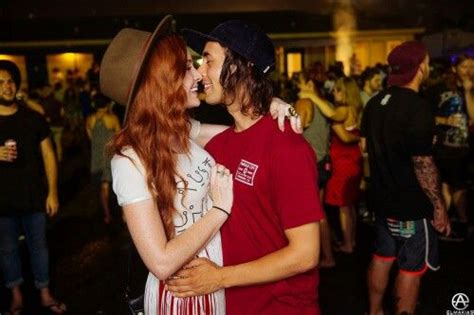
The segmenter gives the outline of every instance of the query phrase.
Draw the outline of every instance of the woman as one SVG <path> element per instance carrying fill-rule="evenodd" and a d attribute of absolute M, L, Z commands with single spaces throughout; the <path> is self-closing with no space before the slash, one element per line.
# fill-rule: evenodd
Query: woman
<path fill-rule="evenodd" d="M 359 194 L 359 187 L 362 174 L 362 160 L 361 153 L 358 146 L 359 134 L 358 128 L 359 116 L 362 106 L 359 89 L 355 80 L 351 78 L 344 77 L 337 80 L 333 91 L 335 103 L 335 107 L 333 107 L 314 93 L 304 92 L 299 94 L 301 98 L 310 98 L 318 107 L 325 116 L 332 120 L 331 128 L 332 132 L 330 148 L 330 157 L 332 164 L 332 174 L 326 186 L 325 201 L 328 205 L 338 206 L 340 210 L 340 218 L 343 235 L 343 242 L 339 248 L 340 252 L 352 253 L 355 246 L 356 217 L 355 206 L 358 200 Z"/>
<path fill-rule="evenodd" d="M 110 224 L 112 220 L 111 212 L 109 203 L 110 189 L 110 184 L 112 180 L 112 176 L 110 168 L 110 156 L 106 155 L 105 148 L 107 143 L 116 133 L 120 131 L 120 123 L 118 117 L 110 110 L 111 100 L 99 93 L 95 95 L 93 101 L 96 112 L 87 117 L 86 122 L 86 129 L 87 135 L 91 143 L 91 164 L 90 168 L 93 182 L 99 189 L 100 202 L 104 215 L 103 219 L 105 224 Z"/>
<path fill-rule="evenodd" d="M 145 314 L 226 314 L 223 290 L 208 295 L 182 299 L 174 298 L 166 289 L 163 282 L 195 256 L 205 257 L 222 266 L 222 255 L 219 229 L 230 215 L 233 198 L 231 173 L 224 166 L 215 164 L 211 156 L 198 145 L 205 145 L 212 136 L 224 130 L 225 126 L 202 125 L 189 119 L 186 110 L 200 105 L 197 92 L 201 76 L 193 66 L 191 57 L 183 40 L 179 36 L 170 34 L 172 16 L 166 16 L 153 34 L 131 29 L 124 29 L 117 35 L 107 49 L 102 62 L 100 80 L 102 92 L 120 104 L 127 104 L 127 109 L 124 127 L 113 139 L 111 146 L 115 154 L 112 160 L 113 188 L 123 209 L 124 215 L 133 240 L 143 261 L 150 271 L 145 290 Z M 278 116 L 285 104 L 272 111 Z M 293 118 L 293 126 L 298 122 Z"/>

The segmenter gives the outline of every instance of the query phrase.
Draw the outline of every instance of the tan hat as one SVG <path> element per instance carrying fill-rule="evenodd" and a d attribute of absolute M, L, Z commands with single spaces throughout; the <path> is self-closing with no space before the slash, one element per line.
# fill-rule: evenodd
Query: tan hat
<path fill-rule="evenodd" d="M 122 105 L 126 106 L 126 112 L 128 112 L 128 108 L 134 97 L 137 87 L 137 80 L 143 68 L 143 65 L 151 49 L 150 49 L 159 36 L 170 34 L 172 30 L 172 16 L 167 14 L 160 22 L 153 33 L 138 30 L 129 28 L 122 29 L 113 39 L 109 45 L 103 57 L 100 70 L 100 88 L 102 93 Z"/>

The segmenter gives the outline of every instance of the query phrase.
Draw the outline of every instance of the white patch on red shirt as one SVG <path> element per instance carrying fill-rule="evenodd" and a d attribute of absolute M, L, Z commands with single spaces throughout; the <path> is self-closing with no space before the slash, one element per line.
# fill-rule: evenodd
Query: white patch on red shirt
<path fill-rule="evenodd" d="M 253 186 L 254 182 L 254 180 L 258 167 L 259 166 L 255 164 L 250 162 L 243 159 L 242 158 L 238 167 L 235 175 L 235 179 L 240 182 L 250 186 Z"/>

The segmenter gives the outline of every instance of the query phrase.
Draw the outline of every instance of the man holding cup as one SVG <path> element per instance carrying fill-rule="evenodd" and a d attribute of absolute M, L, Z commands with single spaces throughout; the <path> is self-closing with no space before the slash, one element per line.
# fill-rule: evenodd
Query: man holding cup
<path fill-rule="evenodd" d="M 18 240 L 22 230 L 28 246 L 32 271 L 37 289 L 40 291 L 41 305 L 52 313 L 59 314 L 66 312 L 65 303 L 58 302 L 51 294 L 49 287 L 49 257 L 46 238 L 46 214 L 53 216 L 58 212 L 57 177 L 57 169 L 54 151 L 49 135 L 49 127 L 43 116 L 25 107 L 18 104 L 16 96 L 21 80 L 20 73 L 17 66 L 12 62 L 5 60 L 0 60 L 0 186 L 1 192 L 0 197 L 0 265 L 6 287 L 10 289 L 12 294 L 12 300 L 7 313 L 17 315 L 22 312 L 23 304 L 23 296 L 20 289 L 23 279 Z"/>

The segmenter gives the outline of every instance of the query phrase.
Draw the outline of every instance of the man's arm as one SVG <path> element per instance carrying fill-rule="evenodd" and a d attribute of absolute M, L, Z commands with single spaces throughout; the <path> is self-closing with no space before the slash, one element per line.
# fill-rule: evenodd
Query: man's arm
<path fill-rule="evenodd" d="M 319 223 L 315 223 L 306 224 L 295 228 L 285 230 L 285 234 L 289 242 L 287 246 L 279 250 L 262 257 L 256 260 L 241 264 L 232 266 L 220 267 L 208 260 L 204 259 L 198 259 L 192 262 L 171 279 L 167 281 L 168 290 L 174 291 L 177 297 L 183 297 L 201 295 L 217 291 L 222 288 L 226 288 L 238 286 L 246 286 L 277 281 L 283 279 L 305 272 L 317 266 L 319 261 L 320 243 Z"/>
<path fill-rule="evenodd" d="M 432 156 L 414 156 L 412 159 L 414 166 L 416 176 L 421 187 L 432 203 L 434 207 L 434 219 L 432 223 L 437 231 L 449 235 L 450 231 L 450 224 L 441 190 L 441 181 L 438 170 L 435 164 Z"/>
<path fill-rule="evenodd" d="M 468 119 L 469 117 L 468 124 L 470 125 L 474 125 L 474 92 L 473 81 L 471 80 L 465 80 L 463 83 L 465 96 L 467 113 L 468 113 Z"/>
<path fill-rule="evenodd" d="M 47 179 L 48 189 L 48 193 L 46 201 L 46 208 L 48 216 L 53 216 L 57 213 L 59 206 L 57 186 L 57 167 L 55 155 L 53 147 L 49 136 L 40 143 L 41 152 L 42 154 L 45 172 Z"/>

